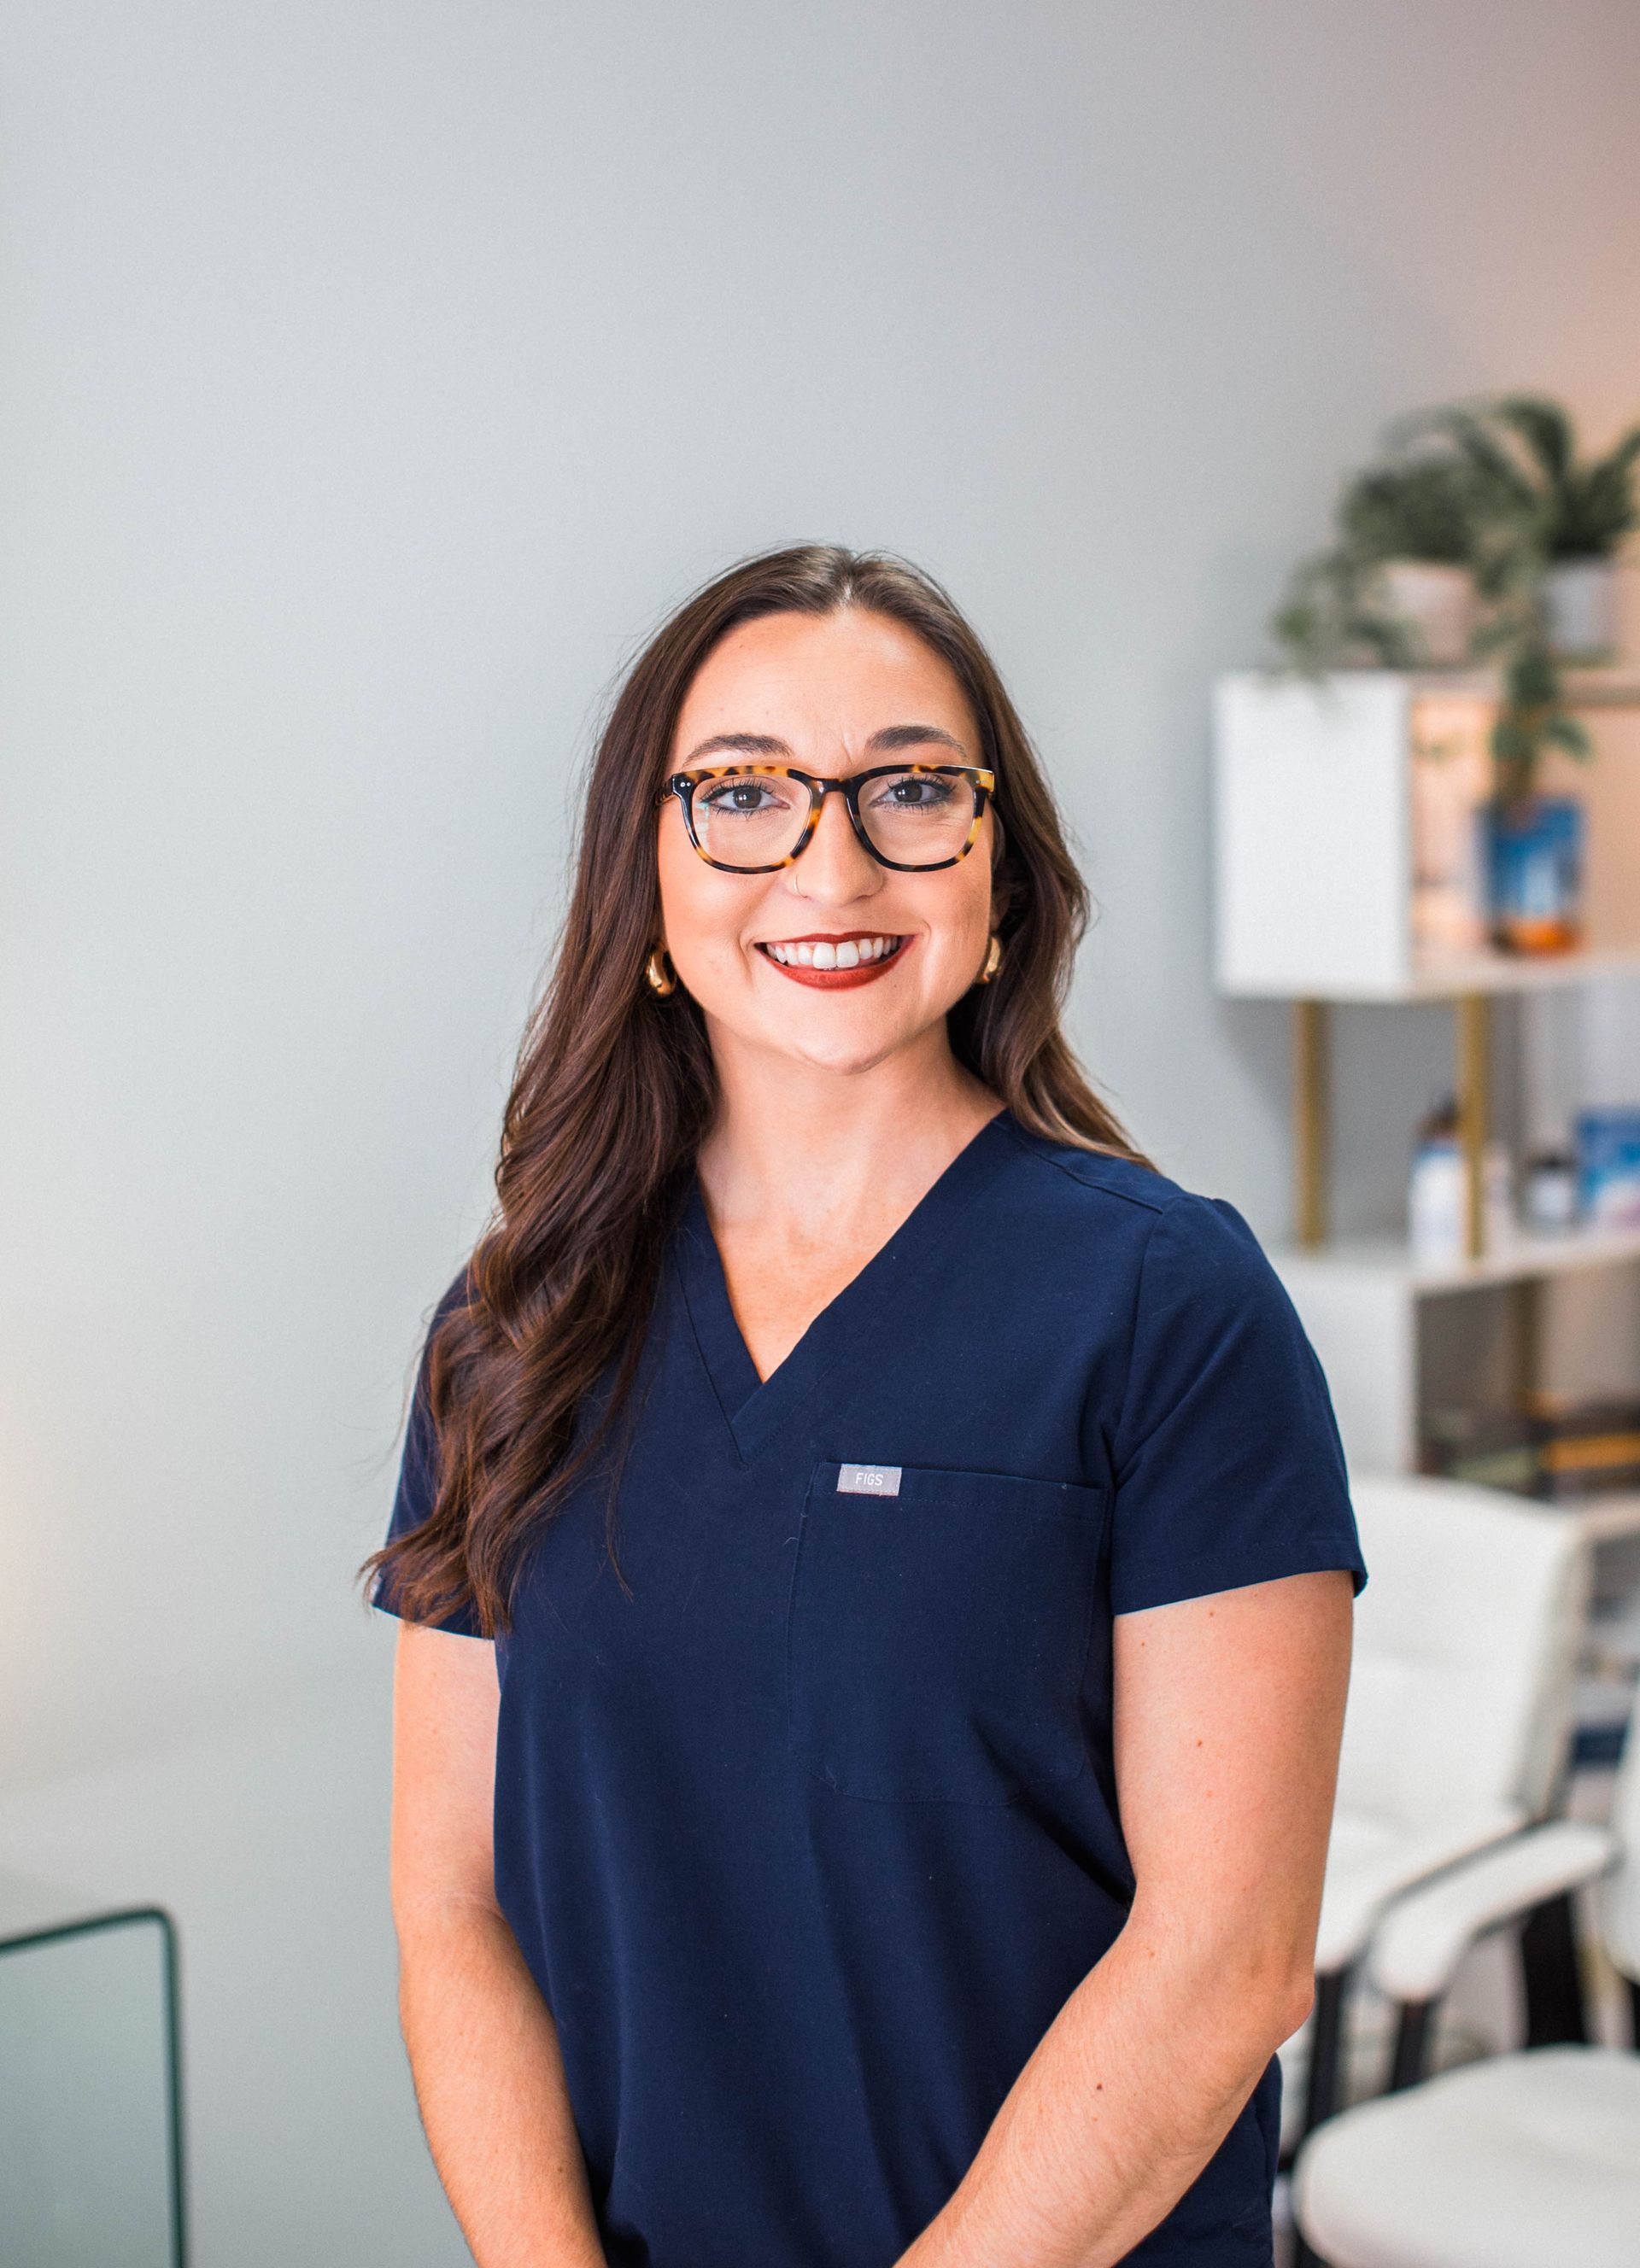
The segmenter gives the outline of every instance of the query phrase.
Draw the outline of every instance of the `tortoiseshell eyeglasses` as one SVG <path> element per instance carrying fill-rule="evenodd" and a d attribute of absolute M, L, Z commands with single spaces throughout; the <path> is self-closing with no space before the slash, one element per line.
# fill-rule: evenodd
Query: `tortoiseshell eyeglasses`
<path fill-rule="evenodd" d="M 875 861 L 897 872 L 923 872 L 952 866 L 966 855 L 977 839 L 995 775 L 990 770 L 968 765 L 904 763 L 870 768 L 838 778 L 817 776 L 787 764 L 742 762 L 733 765 L 680 771 L 669 777 L 655 798 L 659 807 L 675 795 L 680 802 L 690 841 L 705 862 L 729 873 L 772 873 L 793 864 L 813 837 L 828 793 L 841 793 L 855 836 Z"/>

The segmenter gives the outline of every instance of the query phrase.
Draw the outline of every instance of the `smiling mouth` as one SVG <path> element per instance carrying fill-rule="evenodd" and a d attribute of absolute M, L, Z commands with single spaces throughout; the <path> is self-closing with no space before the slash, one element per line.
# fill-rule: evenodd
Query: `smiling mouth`
<path fill-rule="evenodd" d="M 884 974 L 911 942 L 909 936 L 863 932 L 838 935 L 757 941 L 756 950 L 784 976 L 819 990 L 851 989 L 874 981 Z"/>

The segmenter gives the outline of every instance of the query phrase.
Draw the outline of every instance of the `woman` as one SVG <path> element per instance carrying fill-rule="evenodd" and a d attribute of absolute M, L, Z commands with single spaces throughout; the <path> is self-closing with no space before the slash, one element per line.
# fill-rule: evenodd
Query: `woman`
<path fill-rule="evenodd" d="M 480 2268 L 1092 2268 L 1120 2259 L 1254 2268 L 1269 2261 L 1281 2043 L 1305 2016 L 1360 1557 L 1325 1383 L 1289 1303 L 1238 1213 L 1170 1182 L 1139 1156 L 1078 1071 L 1057 1021 L 1086 901 L 1021 724 L 976 637 L 935 585 L 892 559 L 805 547 L 740 565 L 684 605 L 629 673 L 594 760 L 575 887 L 554 977 L 526 1040 L 504 1127 L 497 1218 L 433 1319 L 375 1597 L 399 1614 L 393 1879 L 404 2029 L 430 2146 Z"/>

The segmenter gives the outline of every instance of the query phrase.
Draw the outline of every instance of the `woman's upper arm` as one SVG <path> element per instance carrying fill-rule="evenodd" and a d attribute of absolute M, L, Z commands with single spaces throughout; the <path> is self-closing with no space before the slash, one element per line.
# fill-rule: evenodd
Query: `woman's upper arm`
<path fill-rule="evenodd" d="M 1333 1806 L 1350 1659 L 1353 1576 L 1342 1569 L 1299 1573 L 1119 1616 L 1115 1622 L 1115 1758 L 1120 1818 L 1137 1883 L 1135 1900 L 1176 1941 L 1194 1941 L 1209 1959 L 1246 1963 L 1279 1986 L 1284 1976 L 1295 1990 L 1311 1970 Z"/>
<path fill-rule="evenodd" d="M 401 1925 L 417 1911 L 473 1903 L 494 1909 L 492 1814 L 499 1691 L 494 1645 L 485 1639 L 406 1623 L 401 1626 L 395 1656 L 391 1871 L 394 1911 Z"/>

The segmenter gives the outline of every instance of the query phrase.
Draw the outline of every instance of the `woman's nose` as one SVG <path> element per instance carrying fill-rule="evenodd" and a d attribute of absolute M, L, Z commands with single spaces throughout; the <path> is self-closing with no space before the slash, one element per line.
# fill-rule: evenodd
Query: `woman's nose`
<path fill-rule="evenodd" d="M 823 798 L 820 816 L 807 845 L 789 873 L 796 892 L 809 898 L 839 902 L 856 897 L 877 887 L 883 872 L 859 841 L 851 822 L 843 794 L 834 791 Z"/>

